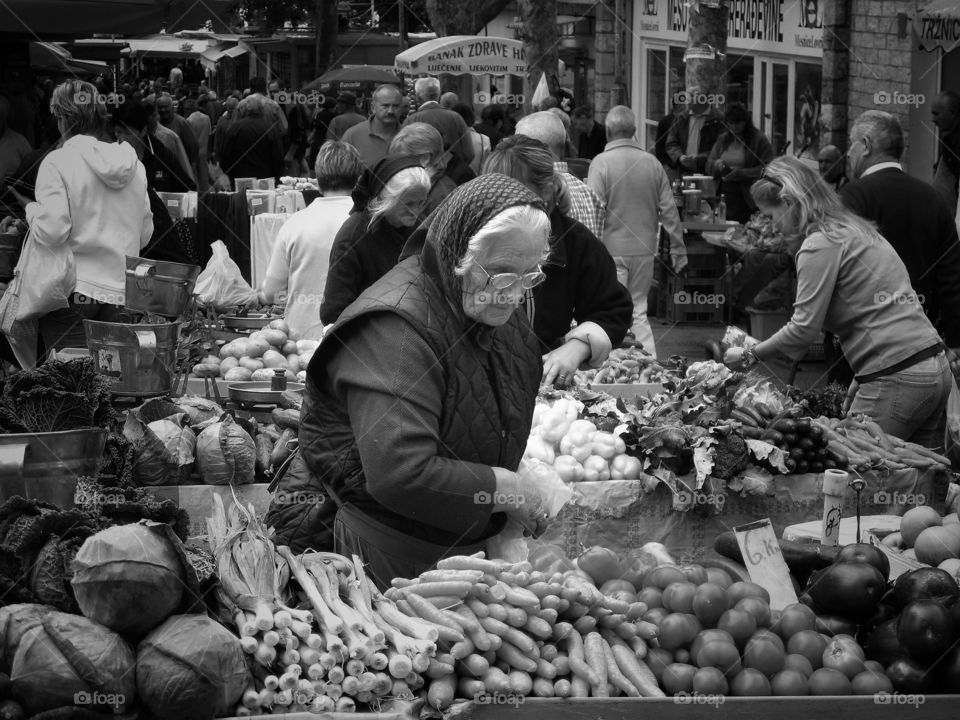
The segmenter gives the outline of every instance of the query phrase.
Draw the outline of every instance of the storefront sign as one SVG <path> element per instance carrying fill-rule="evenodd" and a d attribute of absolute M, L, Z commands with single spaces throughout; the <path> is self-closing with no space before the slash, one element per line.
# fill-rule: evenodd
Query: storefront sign
<path fill-rule="evenodd" d="M 434 74 L 445 73 L 481 75 L 485 74 L 500 75 L 525 75 L 527 71 L 524 47 L 521 41 L 506 38 L 467 36 L 452 36 L 439 38 L 414 46 L 396 56 L 395 65 L 399 71 L 412 74 Z"/>
<path fill-rule="evenodd" d="M 734 51 L 756 53 L 770 52 L 822 58 L 822 0 L 729 0 L 728 48 Z M 637 21 L 638 36 L 661 40 L 686 41 L 691 10 L 686 0 L 645 0 Z"/>
<path fill-rule="evenodd" d="M 943 0 L 934 0 L 915 17 L 914 24 L 914 29 L 918 39 L 919 46 L 926 51 L 931 51 L 940 48 L 948 52 L 960 46 L 960 9 L 955 2 L 947 2 Z"/>

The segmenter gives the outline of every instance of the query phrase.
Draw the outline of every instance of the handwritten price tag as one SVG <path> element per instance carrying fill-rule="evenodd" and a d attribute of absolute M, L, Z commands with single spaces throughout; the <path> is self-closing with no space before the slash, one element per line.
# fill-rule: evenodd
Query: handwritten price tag
<path fill-rule="evenodd" d="M 799 602 L 789 575 L 789 570 L 783 558 L 781 550 L 770 520 L 764 519 L 752 523 L 735 527 L 734 530 L 747 570 L 752 581 L 767 590 L 770 595 L 770 607 L 774 610 L 781 610 L 787 606 Z"/>

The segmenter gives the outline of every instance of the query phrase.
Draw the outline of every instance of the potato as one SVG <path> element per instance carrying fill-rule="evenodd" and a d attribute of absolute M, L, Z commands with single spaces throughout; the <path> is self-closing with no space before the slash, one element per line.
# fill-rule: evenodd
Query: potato
<path fill-rule="evenodd" d="M 262 338 L 262 330 L 256 330 L 252 332 L 247 336 L 247 340 L 253 340 Z"/>
<path fill-rule="evenodd" d="M 274 370 L 266 368 L 262 368 L 254 371 L 251 376 L 251 380 L 256 381 L 263 381 L 270 382 L 274 376 Z"/>
<path fill-rule="evenodd" d="M 290 333 L 290 328 L 287 322 L 283 319 L 275 319 L 270 322 L 267 327 L 271 329 L 277 330 L 283 332 L 285 335 Z"/>
<path fill-rule="evenodd" d="M 288 356 L 292 354 L 298 353 L 298 346 L 297 342 L 288 339 L 288 341 L 282 346 L 281 351 L 283 355 Z"/>
<path fill-rule="evenodd" d="M 286 363 L 287 367 L 291 372 L 295 373 L 299 372 L 300 368 L 300 357 L 296 353 L 292 353 L 286 356 Z"/>
<path fill-rule="evenodd" d="M 296 374 L 296 381 L 301 383 L 305 383 L 306 381 L 306 374 L 307 374 L 305 370 L 302 370 Z"/>
<path fill-rule="evenodd" d="M 221 361 L 221 358 L 215 355 L 208 355 L 200 360 L 200 364 L 211 364 L 219 366 Z"/>
<path fill-rule="evenodd" d="M 300 334 L 295 328 L 291 328 L 287 334 L 289 340 L 298 341 L 300 338 Z"/>
<path fill-rule="evenodd" d="M 278 348 L 283 346 L 288 340 L 286 333 L 275 329 L 269 329 L 262 331 L 261 339 L 265 340 L 272 345 Z"/>
<path fill-rule="evenodd" d="M 265 367 L 263 361 L 256 358 L 244 357 L 239 359 L 239 367 L 244 368 L 251 372 Z"/>
<path fill-rule="evenodd" d="M 320 343 L 315 340 L 307 339 L 305 340 L 300 340 L 296 341 L 297 350 L 295 351 L 301 354 L 314 351 Z"/>
<path fill-rule="evenodd" d="M 270 344 L 266 339 L 258 338 L 247 343 L 245 355 L 250 358 L 260 358 L 266 351 L 270 349 Z"/>
<path fill-rule="evenodd" d="M 247 381 L 251 380 L 252 370 L 242 367 L 236 367 L 229 370 L 224 376 L 224 380 L 230 382 Z"/>
<path fill-rule="evenodd" d="M 286 358 L 280 353 L 274 349 L 270 349 L 264 353 L 261 359 L 265 368 L 273 369 L 276 368 L 287 367 Z"/>
<path fill-rule="evenodd" d="M 233 347 L 232 355 L 238 359 L 248 356 L 248 351 L 249 341 L 241 338 L 233 341 L 229 344 Z"/>
<path fill-rule="evenodd" d="M 207 363 L 198 363 L 192 367 L 192 373 L 197 377 L 217 378 L 220 374 L 220 368 L 219 364 Z"/>
<path fill-rule="evenodd" d="M 234 350 L 236 346 L 234 345 L 234 341 L 225 343 L 220 349 L 219 354 L 220 358 L 234 357 Z"/>
<path fill-rule="evenodd" d="M 225 374 L 229 370 L 239 366 L 239 362 L 237 358 L 232 356 L 228 356 L 223 359 L 220 363 L 220 370 L 221 374 Z"/>
<path fill-rule="evenodd" d="M 309 352 L 299 353 L 299 360 L 301 367 L 305 369 L 309 364 L 313 355 L 313 351 Z"/>

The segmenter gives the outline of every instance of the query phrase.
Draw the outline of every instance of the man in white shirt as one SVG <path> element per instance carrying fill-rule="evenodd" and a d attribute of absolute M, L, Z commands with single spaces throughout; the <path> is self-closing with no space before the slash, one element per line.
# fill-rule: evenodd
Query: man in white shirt
<path fill-rule="evenodd" d="M 260 302 L 264 304 L 285 302 L 286 307 L 284 316 L 290 326 L 298 331 L 303 339 L 321 339 L 323 330 L 320 311 L 329 264 L 330 251 L 338 231 L 353 207 L 351 192 L 364 169 L 359 153 L 353 146 L 341 141 L 329 141 L 318 150 L 315 168 L 317 180 L 322 196 L 289 218 L 278 233 L 264 280 L 259 289 Z"/>

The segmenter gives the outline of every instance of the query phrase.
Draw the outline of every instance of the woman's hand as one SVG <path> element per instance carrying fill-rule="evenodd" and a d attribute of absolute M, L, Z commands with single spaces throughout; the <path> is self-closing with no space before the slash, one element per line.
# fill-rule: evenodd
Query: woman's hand
<path fill-rule="evenodd" d="M 493 511 L 506 513 L 518 521 L 521 525 L 535 536 L 539 535 L 545 525 L 546 515 L 544 508 L 544 503 L 537 485 L 524 479 L 520 474 L 501 468 L 495 468 L 496 488 L 494 497 Z"/>
<path fill-rule="evenodd" d="M 10 233 L 16 231 L 17 227 L 18 218 L 14 216 L 8 216 L 0 220 L 0 233 Z"/>
<path fill-rule="evenodd" d="M 842 406 L 842 414 L 845 418 L 849 412 L 849 411 L 853 401 L 859 389 L 859 383 L 855 380 L 853 380 L 849 387 Z"/>
<path fill-rule="evenodd" d="M 562 387 L 571 386 L 575 371 L 590 357 L 591 350 L 588 344 L 580 340 L 570 339 L 558 348 L 543 356 L 544 371 L 542 383 L 547 385 L 552 384 Z"/>
<path fill-rule="evenodd" d="M 727 367 L 733 370 L 738 370 L 743 368 L 743 355 L 745 351 L 745 348 L 735 347 L 731 347 L 724 352 L 723 362 Z"/>

